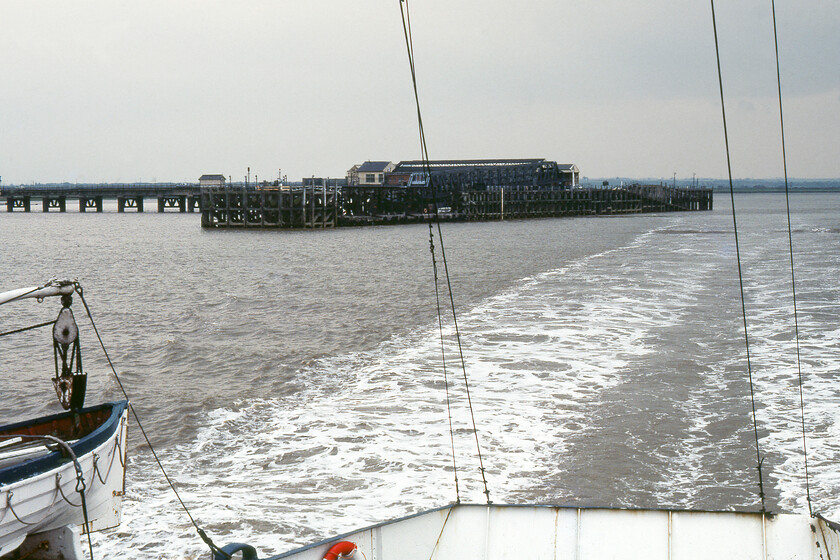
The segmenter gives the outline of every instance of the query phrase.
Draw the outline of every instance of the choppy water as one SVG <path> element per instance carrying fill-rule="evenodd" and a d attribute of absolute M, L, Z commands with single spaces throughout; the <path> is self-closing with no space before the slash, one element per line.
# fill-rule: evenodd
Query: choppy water
<path fill-rule="evenodd" d="M 2 289 L 36 284 L 53 277 L 79 277 L 113 358 L 154 443 L 196 519 L 218 543 L 250 542 L 265 556 L 344 530 L 454 501 L 455 494 L 427 228 L 415 226 L 296 232 L 202 231 L 195 215 L 0 214 Z M 493 501 L 709 509 L 757 508 L 755 451 L 729 200 L 719 195 L 715 212 L 445 225 L 444 234 L 487 479 Z M 738 215 L 764 472 L 770 508 L 780 511 L 806 511 L 784 195 L 741 195 Z M 840 194 L 804 194 L 793 197 L 793 228 L 812 496 L 817 510 L 840 518 L 840 385 L 837 372 L 840 365 Z M 100 557 L 195 558 L 205 551 L 133 429 L 123 526 L 94 540 Z M 48 331 L 3 338 L 0 422 L 54 411 L 49 380 L 53 368 Z M 457 466 L 462 500 L 484 500 L 450 322 L 446 320 L 447 366 L 452 389 Z M 120 396 L 86 324 L 80 320 L 91 402 Z M 0 331 L 54 317 L 58 304 L 25 302 L 2 307 Z"/>

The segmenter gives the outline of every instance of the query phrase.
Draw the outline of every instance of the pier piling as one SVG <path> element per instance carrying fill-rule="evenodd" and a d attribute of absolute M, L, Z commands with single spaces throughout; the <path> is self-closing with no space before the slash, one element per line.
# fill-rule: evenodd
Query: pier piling
<path fill-rule="evenodd" d="M 6 202 L 7 212 L 12 212 L 17 210 L 21 210 L 25 212 L 30 212 L 31 208 L 31 198 L 28 196 L 22 196 L 18 197 L 7 197 Z"/>
<path fill-rule="evenodd" d="M 85 212 L 90 209 L 95 209 L 96 212 L 103 212 L 103 196 L 95 196 L 91 197 L 79 197 L 79 212 Z"/>
<path fill-rule="evenodd" d="M 158 207 L 158 212 L 163 213 L 168 208 L 173 208 L 183 213 L 187 211 L 187 196 L 182 195 L 180 196 L 161 196 L 157 197 Z"/>
<path fill-rule="evenodd" d="M 143 213 L 144 204 L 144 200 L 142 196 L 131 196 L 129 197 L 117 197 L 118 207 L 118 212 L 120 213 L 124 212 L 126 208 L 135 209 L 139 213 Z"/>
<path fill-rule="evenodd" d="M 201 223 L 203 227 L 235 227 L 298 228 L 327 228 L 336 226 L 338 207 L 338 190 L 334 187 L 272 187 L 258 190 L 205 188 L 201 194 Z"/>
<path fill-rule="evenodd" d="M 632 185 L 607 189 L 585 188 L 544 188 L 521 186 L 487 187 L 482 189 L 439 193 L 435 196 L 407 187 L 286 187 L 252 190 L 225 188 L 208 188 L 201 192 L 202 227 L 239 227 L 311 228 L 359 225 L 421 222 L 431 219 L 436 200 L 440 220 L 477 221 L 547 217 L 707 210 L 712 208 L 712 189 L 689 189 L 668 187 L 661 185 Z"/>
<path fill-rule="evenodd" d="M 66 212 L 66 197 L 62 196 L 56 197 L 44 197 L 42 200 L 42 212 L 48 212 L 52 209 L 58 209 L 59 212 Z"/>

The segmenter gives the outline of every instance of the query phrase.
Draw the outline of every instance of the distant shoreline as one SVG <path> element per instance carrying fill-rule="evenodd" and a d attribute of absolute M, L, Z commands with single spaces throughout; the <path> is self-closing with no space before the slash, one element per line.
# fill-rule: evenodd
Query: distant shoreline
<path fill-rule="evenodd" d="M 730 188 L 729 181 L 725 179 L 710 179 L 706 178 L 669 180 L 648 178 L 644 179 L 619 177 L 621 178 L 585 178 L 580 181 L 582 185 L 605 188 L 635 183 L 648 184 L 662 184 L 666 186 L 712 188 L 714 192 L 728 192 Z M 763 193 L 784 192 L 785 188 L 784 179 L 775 178 L 771 179 L 733 179 L 733 191 L 739 193 Z M 793 193 L 811 193 L 840 192 L 840 179 L 795 179 L 788 179 L 789 190 Z M 609 185 L 604 185 L 605 181 Z"/>
<path fill-rule="evenodd" d="M 733 186 L 733 192 L 741 194 L 746 193 L 752 193 L 756 194 L 767 193 L 783 193 L 785 190 L 784 186 L 760 187 L 743 187 Z M 818 187 L 801 186 L 803 187 L 790 186 L 790 193 L 806 193 L 810 194 L 817 193 L 823 193 L 840 192 L 840 186 Z M 712 187 L 713 192 L 729 192 L 729 186 L 716 185 Z"/>

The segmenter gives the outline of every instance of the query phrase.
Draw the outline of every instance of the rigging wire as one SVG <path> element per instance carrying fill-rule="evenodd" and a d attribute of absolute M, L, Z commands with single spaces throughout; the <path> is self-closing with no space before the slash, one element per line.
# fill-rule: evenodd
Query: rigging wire
<path fill-rule="evenodd" d="M 711 10 L 719 84 L 722 116 L 726 153 L 727 166 L 732 213 L 737 265 L 745 340 L 747 367 L 748 371 L 753 424 L 755 441 L 759 490 L 759 495 L 761 503 L 761 512 L 766 513 L 765 497 L 762 472 L 763 459 L 760 452 L 755 401 L 755 395 L 751 363 L 743 280 L 742 268 L 740 254 L 735 202 L 727 124 L 726 117 L 722 76 L 721 70 L 719 45 L 715 13 L 714 0 L 710 0 L 711 4 Z"/>
<path fill-rule="evenodd" d="M 47 326 L 53 325 L 55 324 L 55 320 L 50 321 L 17 329 L 1 333 L 0 332 L 0 337 L 6 336 L 8 335 L 15 334 Z"/>
<path fill-rule="evenodd" d="M 806 496 L 809 512 L 812 517 L 814 516 L 810 492 L 810 480 L 808 464 L 805 417 L 803 379 L 800 351 L 800 342 L 794 266 L 791 219 L 789 196 L 789 185 L 786 161 L 786 150 L 783 111 L 777 27 L 775 0 L 771 0 L 772 11 L 778 94 L 782 153 L 785 188 L 785 197 L 789 247 L 791 282 L 791 286 L 793 302 L 796 354 L 799 385 L 800 412 L 804 461 Z"/>
<path fill-rule="evenodd" d="M 433 219 L 437 228 L 438 239 L 451 307 L 454 327 L 458 348 L 466 393 L 479 463 L 479 468 L 487 503 L 491 503 L 484 465 L 479 440 L 471 398 L 463 350 L 454 302 L 454 299 L 439 217 L 437 199 L 437 190 L 432 179 L 425 133 L 422 120 L 416 76 L 416 71 L 414 58 L 413 39 L 411 31 L 409 0 L 399 0 L 400 10 L 413 87 L 419 131 L 421 152 L 425 177 L 431 190 L 433 198 Z M 430 225 L 430 236 L 432 236 L 432 230 Z M 440 311 L 438 307 L 438 313 L 440 318 Z"/>
<path fill-rule="evenodd" d="M 435 215 L 435 219 L 438 230 L 438 237 L 440 241 L 440 248 L 446 277 L 455 333 L 459 354 L 465 387 L 465 391 L 467 398 L 479 462 L 479 468 L 484 488 L 484 493 L 488 504 L 492 503 L 490 499 L 490 492 L 487 484 L 486 473 L 483 462 L 472 402 L 469 385 L 459 328 L 458 326 L 450 277 L 442 239 L 442 235 L 436 210 Z"/>
<path fill-rule="evenodd" d="M 429 222 L 430 234 L 430 251 L 432 259 L 434 278 L 437 314 L 441 346 L 441 352 L 445 385 L 445 392 L 450 435 L 451 450 L 456 496 L 456 503 L 461 503 L 460 497 L 458 477 L 457 472 L 456 457 L 454 439 L 454 430 L 452 420 L 450 391 L 449 390 L 448 372 L 446 366 L 446 361 L 442 317 L 439 293 L 439 282 L 437 265 L 435 255 L 434 237 L 432 230 L 432 224 Z"/>
<path fill-rule="evenodd" d="M 142 435 L 152 454 L 154 459 L 165 479 L 199 536 L 217 557 L 220 556 L 230 559 L 232 555 L 220 549 L 197 523 L 184 502 L 164 467 L 142 424 L 133 404 L 129 401 L 129 407 Z M 77 284 L 75 289 L 79 296 L 110 368 L 124 397 L 129 400 L 128 394 L 118 374 L 101 337 L 83 293 L 81 286 Z"/>

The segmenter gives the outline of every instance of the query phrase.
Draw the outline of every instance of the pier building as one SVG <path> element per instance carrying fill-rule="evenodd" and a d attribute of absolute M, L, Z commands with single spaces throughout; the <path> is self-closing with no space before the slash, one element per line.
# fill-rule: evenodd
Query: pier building
<path fill-rule="evenodd" d="M 226 182 L 225 176 L 220 174 L 204 174 L 199 177 L 199 187 L 224 187 Z"/>
<path fill-rule="evenodd" d="M 562 164 L 542 158 L 531 158 L 527 159 L 485 159 L 463 160 L 433 160 L 428 162 L 428 171 L 438 190 L 479 190 L 484 187 L 501 186 L 514 186 L 548 188 L 571 188 L 579 185 L 579 170 L 575 164 Z M 426 171 L 424 162 L 419 160 L 403 161 L 396 165 L 392 173 L 402 176 L 414 173 L 422 173 Z"/>
<path fill-rule="evenodd" d="M 367 161 L 361 164 L 355 165 L 347 172 L 346 178 L 348 186 L 360 186 L 367 187 L 384 185 L 386 176 L 394 170 L 395 165 L 389 161 Z"/>

